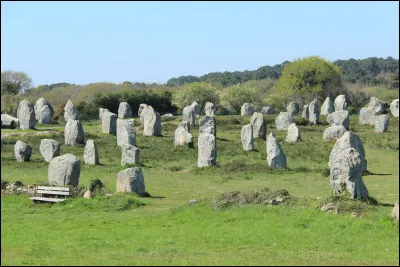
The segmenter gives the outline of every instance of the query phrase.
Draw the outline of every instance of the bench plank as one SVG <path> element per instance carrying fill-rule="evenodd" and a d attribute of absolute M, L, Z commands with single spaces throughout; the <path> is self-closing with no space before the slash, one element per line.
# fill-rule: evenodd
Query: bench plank
<path fill-rule="evenodd" d="M 53 198 L 37 197 L 31 197 L 28 199 L 30 199 L 34 201 L 38 201 L 53 202 L 61 202 L 67 200 L 65 199 L 59 199 Z"/>
<path fill-rule="evenodd" d="M 44 190 L 51 190 L 64 191 L 69 192 L 69 189 L 71 188 L 65 187 L 58 187 L 42 186 L 38 186 L 37 189 L 39 190 L 43 189 Z"/>
<path fill-rule="evenodd" d="M 58 191 L 42 190 L 38 189 L 36 192 L 36 193 L 41 194 L 46 194 L 61 195 L 68 196 L 69 194 L 69 192 Z"/>

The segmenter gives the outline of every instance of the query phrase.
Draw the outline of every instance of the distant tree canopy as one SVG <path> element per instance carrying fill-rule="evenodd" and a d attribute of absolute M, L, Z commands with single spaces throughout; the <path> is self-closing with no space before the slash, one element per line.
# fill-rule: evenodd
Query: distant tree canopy
<path fill-rule="evenodd" d="M 195 82 L 193 83 L 189 83 L 184 85 L 177 91 L 173 94 L 173 103 L 181 110 L 186 106 L 191 105 L 195 100 L 200 106 L 201 110 L 203 110 L 206 102 L 211 102 L 217 105 L 219 102 L 219 96 L 216 88 L 212 84 L 205 82 Z"/>
<path fill-rule="evenodd" d="M 328 96 L 334 97 L 341 92 L 342 88 L 341 79 L 341 69 L 328 61 L 316 56 L 312 56 L 293 61 L 293 62 L 284 66 L 280 79 L 277 84 L 277 93 L 284 95 L 287 99 L 291 98 L 301 103 L 309 102 L 312 99 L 318 96 L 322 99 Z"/>
<path fill-rule="evenodd" d="M 240 114 L 240 111 L 243 104 L 246 103 L 258 104 L 259 97 L 258 93 L 258 88 L 254 86 L 251 86 L 247 83 L 241 85 L 240 84 L 227 87 L 221 92 L 221 100 L 225 102 L 236 111 L 237 114 Z"/>
<path fill-rule="evenodd" d="M 1 72 L 1 93 L 4 94 L 2 93 L 16 94 L 24 92 L 24 90 L 29 89 L 32 87 L 32 80 L 25 72 L 21 72 L 9 70 Z"/>

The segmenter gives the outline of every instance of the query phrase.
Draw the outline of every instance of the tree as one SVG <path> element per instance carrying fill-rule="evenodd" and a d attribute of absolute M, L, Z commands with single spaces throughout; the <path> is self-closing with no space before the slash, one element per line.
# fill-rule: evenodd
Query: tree
<path fill-rule="evenodd" d="M 291 63 L 285 65 L 282 71 L 281 77 L 278 81 L 276 92 L 285 97 L 287 101 L 295 101 L 300 102 L 299 104 L 307 103 L 317 96 L 322 100 L 329 96 L 334 99 L 339 94 L 344 92 L 341 82 L 341 69 L 330 62 L 317 56 L 312 56 L 296 60 Z"/>
<path fill-rule="evenodd" d="M 24 90 L 32 88 L 32 79 L 26 74 L 27 73 L 9 70 L 1 72 L 1 93 L 6 93 L 15 94 L 22 93 L 25 91 Z"/>
<path fill-rule="evenodd" d="M 248 84 L 243 84 L 241 85 L 240 84 L 236 85 L 230 86 L 224 89 L 221 93 L 221 100 L 225 102 L 231 107 L 238 113 L 240 114 L 240 111 L 243 104 L 246 103 L 258 104 L 259 100 L 258 89 L 255 87 Z"/>
<path fill-rule="evenodd" d="M 200 106 L 201 110 L 203 110 L 206 102 L 211 102 L 215 104 L 215 105 L 219 104 L 219 96 L 216 87 L 209 83 L 205 82 L 196 82 L 184 84 L 181 88 L 177 89 L 178 91 L 174 93 L 173 98 L 173 103 L 182 110 L 186 106 L 191 105 L 195 100 Z"/>

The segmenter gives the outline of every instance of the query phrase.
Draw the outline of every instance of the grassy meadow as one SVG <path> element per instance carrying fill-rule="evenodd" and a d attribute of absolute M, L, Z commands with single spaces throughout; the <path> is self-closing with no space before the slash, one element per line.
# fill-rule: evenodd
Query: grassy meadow
<path fill-rule="evenodd" d="M 93 139 L 97 143 L 100 165 L 85 165 L 83 159 L 84 144 L 73 147 L 64 145 L 63 125 L 37 125 L 35 130 L 20 130 L 2 129 L 3 149 L 1 156 L 1 180 L 10 182 L 19 181 L 26 185 L 47 183 L 48 163 L 40 156 L 39 147 L 42 138 L 51 138 L 61 143 L 61 154 L 71 153 L 81 159 L 80 186 L 88 188 L 91 179 L 98 178 L 104 183 L 106 191 L 113 196 L 99 195 L 92 199 L 72 198 L 60 204 L 33 204 L 25 193 L 8 195 L 1 194 L 1 265 L 14 265 L 308 265 L 399 265 L 399 224 L 391 220 L 392 205 L 399 199 L 399 120 L 388 113 L 390 120 L 388 133 L 375 133 L 374 126 L 359 125 L 357 114 L 350 117 L 350 129 L 358 133 L 365 149 L 369 174 L 362 177 L 370 196 L 378 202 L 374 205 L 356 200 L 342 200 L 339 212 L 323 212 L 319 209 L 324 204 L 334 200 L 329 183 L 328 159 L 335 142 L 322 142 L 322 136 L 327 125 L 323 116 L 319 125 L 307 125 L 299 115 L 295 117 L 303 141 L 295 143 L 284 142 L 287 132 L 275 130 L 275 115 L 264 115 L 267 125 L 267 134 L 274 132 L 287 158 L 287 170 L 268 169 L 266 158 L 266 141 L 255 140 L 255 151 L 243 151 L 240 139 L 241 127 L 250 122 L 250 117 L 234 116 L 216 116 L 217 128 L 217 167 L 197 168 L 197 148 L 198 126 L 193 130 L 194 148 L 174 148 L 174 134 L 181 117 L 162 122 L 162 137 L 143 137 L 141 125 L 137 126 L 136 144 L 140 151 L 140 163 L 149 197 L 139 197 L 133 194 L 115 194 L 117 173 L 127 167 L 120 164 L 121 150 L 117 145 L 116 136 L 101 133 L 101 121 L 82 121 L 86 140 Z M 290 201 L 274 206 L 264 204 L 234 205 L 224 208 L 214 204 L 222 195 L 234 191 L 255 192 L 265 188 L 289 191 Z M 33 149 L 30 162 L 16 163 L 13 147 L 18 139 L 27 142 Z M 188 204 L 191 199 L 199 200 L 194 204 Z M 6 134 L 27 133 L 21 136 Z M 141 124 L 138 118 L 134 123 Z"/>

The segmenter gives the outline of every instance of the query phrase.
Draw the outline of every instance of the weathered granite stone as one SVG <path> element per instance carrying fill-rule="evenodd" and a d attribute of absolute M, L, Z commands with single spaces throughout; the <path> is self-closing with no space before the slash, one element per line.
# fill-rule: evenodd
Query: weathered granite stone
<path fill-rule="evenodd" d="M 79 184 L 80 172 L 80 161 L 77 157 L 72 154 L 64 154 L 66 155 L 59 156 L 52 159 L 49 165 L 48 170 L 48 180 L 49 184 L 59 186 L 63 186 L 67 185 L 76 186 Z"/>
<path fill-rule="evenodd" d="M 253 115 L 252 114 L 254 113 L 254 105 L 250 103 L 244 103 L 241 108 L 241 116 Z"/>
<path fill-rule="evenodd" d="M 145 193 L 145 188 L 144 177 L 142 173 L 141 168 L 135 167 L 133 168 L 128 168 L 118 173 L 116 185 L 116 191 L 119 192 L 130 192 L 135 193 L 138 195 L 144 195 Z"/>
<path fill-rule="evenodd" d="M 325 129 L 324 133 L 323 134 L 323 141 L 335 140 L 343 136 L 343 134 L 348 130 L 342 125 L 333 125 L 330 127 Z"/>
<path fill-rule="evenodd" d="M 334 157 L 338 157 L 337 154 L 349 148 L 353 148 L 357 150 L 360 155 L 362 168 L 361 169 L 363 173 L 367 171 L 367 161 L 365 157 L 365 151 L 362 143 L 358 135 L 355 133 L 351 131 L 347 131 L 338 139 L 337 140 L 330 154 L 330 156 L 328 166 L 331 167 L 331 161 L 332 161 Z"/>
<path fill-rule="evenodd" d="M 82 125 L 80 121 L 81 120 L 69 119 L 66 125 L 64 130 L 65 140 L 65 145 L 69 145 L 74 146 L 77 144 L 84 144 L 84 133 Z"/>
<path fill-rule="evenodd" d="M 212 134 L 204 133 L 200 133 L 198 139 L 198 167 L 205 167 L 209 166 L 216 165 L 217 152 L 216 147 L 216 140 L 214 135 Z"/>
<path fill-rule="evenodd" d="M 206 102 L 204 112 L 205 110 L 205 115 L 208 116 L 214 116 L 215 110 L 216 109 L 214 104 L 210 102 Z"/>
<path fill-rule="evenodd" d="M 116 134 L 116 126 L 117 118 L 118 118 L 116 114 L 108 111 L 105 111 L 102 116 L 102 132 L 108 134 Z"/>
<path fill-rule="evenodd" d="M 251 123 L 242 127 L 241 134 L 241 138 L 242 146 L 245 151 L 250 151 L 254 150 L 254 146 L 253 131 L 253 127 Z"/>
<path fill-rule="evenodd" d="M 84 193 L 83 198 L 91 199 L 93 194 L 90 190 L 88 190 Z"/>
<path fill-rule="evenodd" d="M 194 108 L 191 106 L 187 106 L 183 109 L 182 116 L 182 121 L 188 121 L 190 124 L 190 126 L 192 129 L 195 124 L 195 115 Z"/>
<path fill-rule="evenodd" d="M 109 110 L 104 108 L 99 108 L 99 119 L 102 120 L 102 115 L 103 117 L 104 112 L 107 112 L 105 111 L 109 112 Z"/>
<path fill-rule="evenodd" d="M 319 110 L 317 102 L 317 98 L 314 99 L 314 100 L 310 102 L 309 107 L 309 120 L 312 124 L 316 125 L 318 123 L 319 119 Z"/>
<path fill-rule="evenodd" d="M 2 127 L 10 127 L 13 121 L 14 121 L 14 123 L 17 129 L 18 127 L 19 129 L 19 122 L 18 118 L 16 118 L 8 114 L 1 114 L 1 117 Z"/>
<path fill-rule="evenodd" d="M 30 161 L 30 159 L 32 152 L 32 147 L 30 146 L 26 143 L 20 140 L 19 140 L 15 143 L 14 148 L 14 152 L 17 162 L 23 162 Z"/>
<path fill-rule="evenodd" d="M 94 165 L 99 164 L 99 159 L 97 147 L 95 142 L 94 141 L 94 140 L 89 139 L 88 141 L 87 139 L 86 145 L 84 151 L 83 159 L 85 164 L 89 164 Z"/>
<path fill-rule="evenodd" d="M 169 113 L 162 115 L 161 118 L 172 118 L 175 116 L 173 114 Z"/>
<path fill-rule="evenodd" d="M 42 139 L 40 145 L 39 149 L 41 154 L 46 162 L 49 162 L 54 158 L 58 156 L 60 156 L 60 143 L 54 140 L 50 139 Z"/>
<path fill-rule="evenodd" d="M 308 104 L 303 106 L 302 117 L 306 119 L 309 119 L 309 106 Z"/>
<path fill-rule="evenodd" d="M 349 129 L 349 125 L 350 121 L 349 117 L 349 113 L 347 110 L 343 110 L 341 111 L 336 111 L 329 114 L 328 114 L 327 118 L 327 122 L 331 125 L 339 126 L 340 125 L 344 126 L 347 129 Z"/>
<path fill-rule="evenodd" d="M 399 221 L 399 201 L 396 201 L 393 210 L 392 208 L 392 212 L 391 215 L 393 220 L 395 220 Z"/>
<path fill-rule="evenodd" d="M 384 107 L 383 105 L 378 98 L 374 97 L 371 97 L 370 101 L 368 105 L 368 107 L 373 109 L 375 110 L 375 114 L 382 114 L 384 111 Z"/>
<path fill-rule="evenodd" d="M 293 123 L 289 125 L 286 140 L 288 142 L 296 142 L 301 140 L 301 138 L 299 130 L 295 123 Z"/>
<path fill-rule="evenodd" d="M 199 119 L 199 134 L 203 133 L 207 133 L 212 134 L 215 136 L 216 136 L 216 123 L 214 117 L 208 116 L 204 116 Z"/>
<path fill-rule="evenodd" d="M 143 109 L 147 107 L 147 106 L 148 105 L 143 103 L 139 105 L 138 114 L 138 115 L 140 118 L 141 124 L 144 125 L 144 118 L 142 114 Z"/>
<path fill-rule="evenodd" d="M 178 126 L 178 127 L 175 132 L 175 136 L 174 143 L 175 147 L 180 147 L 184 146 L 193 147 L 193 136 L 182 126 Z"/>
<path fill-rule="evenodd" d="M 119 105 L 118 113 L 118 117 L 121 118 L 132 118 L 132 110 L 130 104 L 126 102 L 121 102 Z"/>
<path fill-rule="evenodd" d="M 364 125 L 364 124 L 375 125 L 375 110 L 371 108 L 365 107 L 363 108 L 361 108 L 359 116 L 359 124 Z"/>
<path fill-rule="evenodd" d="M 272 107 L 268 106 L 266 107 L 262 107 L 260 111 L 261 113 L 266 114 L 276 114 L 276 112 Z"/>
<path fill-rule="evenodd" d="M 73 101 L 69 100 L 68 101 L 64 108 L 64 117 L 65 121 L 68 121 L 70 119 L 77 119 L 78 112 L 76 108 L 72 102 Z"/>
<path fill-rule="evenodd" d="M 327 97 L 324 102 L 322 106 L 321 107 L 321 111 L 320 115 L 327 115 L 335 111 L 335 109 L 334 104 L 330 97 Z"/>
<path fill-rule="evenodd" d="M 390 105 L 390 110 L 393 116 L 398 118 L 399 116 L 399 99 L 396 99 L 392 101 Z"/>
<path fill-rule="evenodd" d="M 379 115 L 375 117 L 375 132 L 381 133 L 382 132 L 387 132 L 389 125 L 389 119 L 387 115 Z"/>
<path fill-rule="evenodd" d="M 121 166 L 123 166 L 128 163 L 129 164 L 139 164 L 139 148 L 136 147 L 132 145 L 122 145 L 121 148 L 122 149 Z"/>
<path fill-rule="evenodd" d="M 331 154 L 330 163 L 330 184 L 332 188 L 334 193 L 338 195 L 342 193 L 346 190 L 350 193 L 353 199 L 357 198 L 362 199 L 368 197 L 368 191 L 362 179 L 363 166 L 361 154 L 354 148 L 346 148 L 348 149 L 341 150 Z"/>
<path fill-rule="evenodd" d="M 161 136 L 161 118 L 159 113 L 154 110 L 151 106 L 147 106 L 147 107 L 143 109 L 141 115 L 143 115 L 143 123 L 144 125 L 143 136 Z"/>
<path fill-rule="evenodd" d="M 348 109 L 346 100 L 346 96 L 344 95 L 339 95 L 335 98 L 334 103 L 335 112 L 336 111 L 346 110 Z"/>
<path fill-rule="evenodd" d="M 190 123 L 187 121 L 183 121 L 178 125 L 184 127 L 187 132 L 190 132 L 191 130 Z"/>
<path fill-rule="evenodd" d="M 266 146 L 267 158 L 267 162 L 269 167 L 272 168 L 286 168 L 286 157 L 284 153 L 276 139 L 274 134 L 270 132 L 270 134 L 267 138 Z"/>
<path fill-rule="evenodd" d="M 36 120 L 38 120 L 38 123 L 45 124 L 49 124 L 54 113 L 54 111 L 52 107 L 49 102 L 42 97 L 37 100 L 34 107 L 35 112 Z M 47 106 L 47 108 L 44 107 Z"/>
<path fill-rule="evenodd" d="M 195 101 L 196 102 L 194 102 L 189 106 L 192 106 L 194 110 L 195 116 L 198 117 L 200 116 L 200 108 L 201 108 L 199 104 Z"/>
<path fill-rule="evenodd" d="M 30 101 L 26 100 L 23 100 L 19 103 L 17 111 L 17 116 L 19 123 L 20 130 L 21 129 L 34 129 L 35 125 L 35 115 L 34 106 Z"/>
<path fill-rule="evenodd" d="M 256 138 L 260 138 L 264 140 L 266 139 L 266 133 L 267 129 L 265 121 L 263 116 L 262 113 L 256 112 L 254 112 L 252 117 L 251 118 L 250 123 L 252 124 L 253 128 L 253 137 Z"/>
<path fill-rule="evenodd" d="M 286 110 L 287 112 L 292 114 L 292 116 L 298 114 L 300 109 L 299 106 L 299 104 L 295 102 L 290 102 L 287 106 Z"/>
<path fill-rule="evenodd" d="M 127 145 L 136 145 L 136 130 L 134 124 L 134 119 L 126 119 L 126 120 L 118 118 L 117 121 L 116 131 L 117 141 L 117 145 L 120 146 L 124 144 Z"/>
<path fill-rule="evenodd" d="M 287 130 L 290 124 L 294 122 L 291 114 L 287 112 L 280 112 L 280 114 L 276 117 L 275 121 L 276 129 L 279 130 Z"/>

